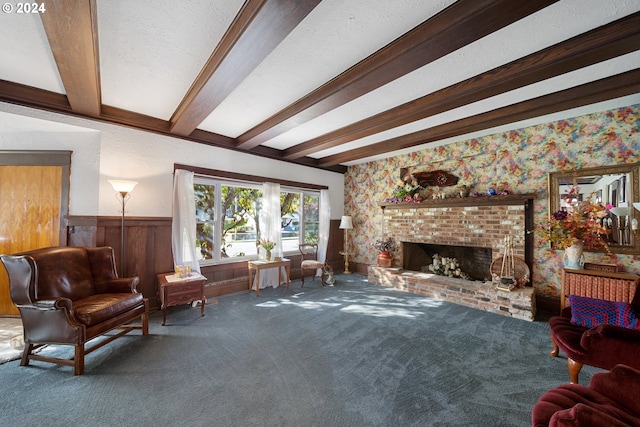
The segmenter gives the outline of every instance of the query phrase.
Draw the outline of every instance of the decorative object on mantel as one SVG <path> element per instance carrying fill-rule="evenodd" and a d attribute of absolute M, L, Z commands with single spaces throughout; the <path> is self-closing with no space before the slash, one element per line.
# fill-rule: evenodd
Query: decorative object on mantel
<path fill-rule="evenodd" d="M 349 264 L 348 257 L 349 259 L 348 246 L 348 230 L 353 229 L 353 225 L 351 216 L 342 216 L 341 221 L 339 228 L 345 230 L 344 243 L 344 251 L 340 254 L 344 256 L 345 264 L 343 274 L 352 274 L 349 270 Z"/>
<path fill-rule="evenodd" d="M 417 184 L 422 187 L 435 186 L 439 187 L 443 187 L 452 186 L 457 184 L 459 179 L 458 177 L 446 171 L 440 170 L 434 170 L 436 171 L 415 172 L 411 174 L 411 175 Z"/>
<path fill-rule="evenodd" d="M 385 202 L 390 203 L 419 203 L 424 199 L 420 196 L 419 191 L 423 188 L 410 182 L 401 183 L 395 187 L 393 197 L 385 199 Z"/>
<path fill-rule="evenodd" d="M 486 206 L 509 205 L 532 204 L 534 199 L 538 196 L 534 194 L 507 194 L 505 195 L 499 195 L 491 197 L 452 197 L 441 199 L 435 199 L 427 198 L 423 199 L 421 203 L 406 203 L 402 201 L 393 202 L 388 199 L 380 203 L 380 207 L 384 209 L 386 207 L 402 209 L 425 208 L 435 208 L 461 206 Z"/>
<path fill-rule="evenodd" d="M 391 267 L 393 262 L 393 258 L 391 254 L 395 249 L 395 245 L 394 241 L 390 238 L 384 240 L 377 240 L 372 246 L 378 250 L 379 252 L 377 260 L 377 265 L 381 267 L 387 268 Z"/>
<path fill-rule="evenodd" d="M 434 254 L 430 265 L 422 267 L 421 271 L 426 273 L 431 272 L 438 275 L 461 279 L 470 280 L 470 276 L 461 270 L 457 258 L 440 257 L 439 254 Z"/>
<path fill-rule="evenodd" d="M 257 242 L 257 246 L 258 246 L 262 247 L 265 251 L 265 257 L 266 261 L 271 261 L 271 256 L 272 256 L 271 252 L 275 246 L 275 242 L 265 239 L 259 239 Z"/>
<path fill-rule="evenodd" d="M 499 196 L 505 196 L 511 194 L 508 190 L 503 189 L 499 190 L 497 190 L 494 188 L 489 188 L 485 193 L 474 191 L 469 194 L 470 197 L 481 197 L 486 196 L 490 197 Z"/>
<path fill-rule="evenodd" d="M 560 210 L 552 213 L 547 223 L 539 226 L 534 230 L 543 239 L 553 244 L 554 248 L 565 250 L 563 258 L 565 268 L 582 269 L 584 262 L 582 251 L 586 248 L 591 249 L 603 248 L 609 251 L 608 246 L 603 237 L 611 232 L 603 224 L 603 220 L 608 214 L 608 208 L 598 202 L 593 203 L 595 199 L 593 193 L 585 199 L 580 201 L 579 188 L 575 182 L 567 193 L 567 199 L 571 199 L 570 210 Z"/>

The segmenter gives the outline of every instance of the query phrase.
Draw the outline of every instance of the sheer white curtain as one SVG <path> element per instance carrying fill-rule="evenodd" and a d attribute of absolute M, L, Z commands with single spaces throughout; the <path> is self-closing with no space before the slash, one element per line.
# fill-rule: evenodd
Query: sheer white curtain
<path fill-rule="evenodd" d="M 173 200 L 172 233 L 172 248 L 174 265 L 190 265 L 192 271 L 200 273 L 200 267 L 197 259 L 196 248 L 196 226 L 194 184 L 194 173 L 189 171 L 177 169 L 174 175 Z"/>
<path fill-rule="evenodd" d="M 321 190 L 319 204 L 319 223 L 318 246 L 318 261 L 325 262 L 327 253 L 330 223 L 330 207 L 328 190 Z M 321 275 L 320 269 L 317 269 L 316 276 Z"/>
<path fill-rule="evenodd" d="M 260 229 L 260 238 L 269 240 L 275 242 L 276 245 L 272 251 L 272 257 L 282 257 L 281 222 L 280 191 L 280 184 L 274 183 L 264 183 L 262 193 L 262 206 L 259 217 Z M 279 286 L 277 269 L 266 269 L 261 271 L 260 276 L 260 282 L 258 285 L 260 289 L 270 286 L 275 287 Z M 264 248 L 259 248 L 259 258 L 264 259 L 265 253 Z M 282 267 L 281 278 L 285 278 L 286 271 Z M 254 280 L 254 290 L 256 285 Z"/>

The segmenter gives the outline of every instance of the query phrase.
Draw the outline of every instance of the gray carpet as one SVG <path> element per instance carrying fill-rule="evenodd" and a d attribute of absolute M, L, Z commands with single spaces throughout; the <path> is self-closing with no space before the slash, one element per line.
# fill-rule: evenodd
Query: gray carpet
<path fill-rule="evenodd" d="M 188 306 L 169 308 L 166 327 L 160 326 L 160 313 L 151 315 L 150 337 L 131 335 L 115 341 L 86 357 L 86 374 L 74 378 L 71 368 L 35 362 L 32 367 L 19 367 L 18 360 L 0 366 L 0 425 L 97 426 L 529 426 L 531 408 L 543 392 L 569 380 L 565 357 L 549 358 L 550 342 L 546 322 L 527 322 L 410 294 L 367 283 L 364 277 L 338 275 L 336 286 L 321 288 L 319 282 L 307 282 L 301 291 L 299 281 L 292 282 L 289 292 L 284 287 L 262 290 L 259 298 L 245 293 L 222 297 L 206 308 L 206 317 L 200 318 L 199 309 Z M 585 367 L 579 379 L 586 384 L 597 369 Z"/>

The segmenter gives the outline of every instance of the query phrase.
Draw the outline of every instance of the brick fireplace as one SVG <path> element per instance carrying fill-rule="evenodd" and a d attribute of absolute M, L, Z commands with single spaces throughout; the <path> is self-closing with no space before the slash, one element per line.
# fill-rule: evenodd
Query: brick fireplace
<path fill-rule="evenodd" d="M 394 268 L 369 267 L 369 281 L 456 303 L 528 320 L 533 320 L 535 316 L 535 299 L 531 286 L 509 292 L 496 290 L 492 281 L 472 281 L 445 277 L 413 270 L 404 270 L 404 253 L 410 245 L 405 243 L 481 248 L 490 249 L 490 258 L 481 256 L 477 262 L 488 263 L 503 256 L 504 236 L 511 235 L 514 240 L 514 255 L 522 259 L 531 267 L 533 249 L 532 236 L 525 231 L 532 228 L 533 195 L 509 195 L 503 196 L 434 200 L 417 203 L 386 204 L 382 206 L 384 214 L 383 237 L 394 239 L 397 249 L 394 253 Z M 490 266 L 483 265 L 481 269 L 488 270 Z"/>

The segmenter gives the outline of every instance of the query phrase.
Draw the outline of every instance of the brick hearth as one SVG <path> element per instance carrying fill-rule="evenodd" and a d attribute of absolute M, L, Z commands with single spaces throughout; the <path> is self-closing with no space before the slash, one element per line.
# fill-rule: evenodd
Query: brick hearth
<path fill-rule="evenodd" d="M 534 321 L 536 312 L 534 291 L 532 287 L 528 287 L 521 289 L 516 289 L 511 292 L 497 290 L 492 282 L 485 282 L 469 281 L 430 274 L 404 270 L 397 268 L 385 268 L 374 266 L 368 266 L 368 280 L 373 283 L 441 300 L 516 318 L 530 321 Z"/>

